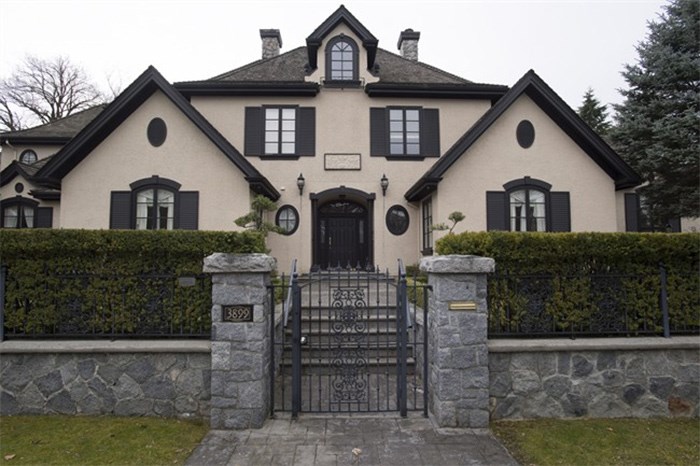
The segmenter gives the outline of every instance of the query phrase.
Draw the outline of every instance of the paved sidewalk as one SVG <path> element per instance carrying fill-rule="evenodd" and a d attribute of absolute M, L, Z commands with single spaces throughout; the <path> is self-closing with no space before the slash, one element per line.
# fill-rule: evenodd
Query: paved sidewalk
<path fill-rule="evenodd" d="M 421 417 L 398 418 L 390 417 L 313 417 L 303 416 L 297 421 L 282 419 L 268 420 L 261 429 L 238 431 L 211 430 L 185 464 L 192 466 L 211 466 L 224 465 L 237 466 L 260 465 L 383 465 L 417 466 L 422 465 L 514 465 L 518 464 L 498 441 L 487 430 L 457 429 L 435 429 L 429 419 Z"/>

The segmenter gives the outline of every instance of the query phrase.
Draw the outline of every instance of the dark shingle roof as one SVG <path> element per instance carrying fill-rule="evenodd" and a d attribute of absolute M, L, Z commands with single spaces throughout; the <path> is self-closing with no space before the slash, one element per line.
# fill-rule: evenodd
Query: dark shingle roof
<path fill-rule="evenodd" d="M 308 64 L 307 47 L 299 47 L 276 57 L 255 61 L 244 66 L 201 81 L 190 81 L 177 84 L 205 84 L 215 82 L 236 82 L 240 83 L 265 82 L 275 83 L 284 82 L 293 82 L 304 83 Z M 379 68 L 378 75 L 381 83 L 404 84 L 468 85 L 472 82 L 424 63 L 406 59 L 398 55 L 382 49 L 377 49 L 376 64 Z"/>
<path fill-rule="evenodd" d="M 107 104 L 102 104 L 79 112 L 53 122 L 27 129 L 18 131 L 7 132 L 0 134 L 0 139 L 14 141 L 23 141 L 47 139 L 46 143 L 66 141 L 73 137 L 104 110 Z"/>

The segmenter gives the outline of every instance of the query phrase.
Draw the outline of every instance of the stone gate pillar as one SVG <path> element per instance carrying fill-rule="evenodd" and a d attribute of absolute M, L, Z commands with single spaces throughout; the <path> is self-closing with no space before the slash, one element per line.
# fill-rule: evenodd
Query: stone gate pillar
<path fill-rule="evenodd" d="M 489 384 L 487 330 L 487 274 L 495 270 L 494 259 L 475 256 L 449 255 L 422 258 L 419 269 L 428 273 L 428 282 L 433 288 L 429 303 L 429 365 L 428 370 L 429 392 L 429 413 L 440 427 L 459 427 L 482 428 L 489 426 Z"/>
<path fill-rule="evenodd" d="M 203 272 L 212 274 L 212 329 L 211 352 L 211 409 L 210 424 L 213 429 L 235 429 L 258 428 L 262 426 L 270 411 L 269 405 L 271 385 L 269 374 L 271 359 L 270 319 L 272 319 L 269 295 L 270 273 L 275 267 L 276 259 L 264 254 L 229 254 L 217 253 L 205 258 Z"/>

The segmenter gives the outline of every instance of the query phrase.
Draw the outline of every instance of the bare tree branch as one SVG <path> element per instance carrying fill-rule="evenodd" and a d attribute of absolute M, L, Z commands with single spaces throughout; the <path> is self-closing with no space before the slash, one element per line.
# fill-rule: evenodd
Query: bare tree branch
<path fill-rule="evenodd" d="M 73 63 L 66 57 L 57 57 L 50 59 L 43 59 L 32 56 L 27 56 L 21 66 L 16 69 L 11 76 L 0 81 L 0 125 L 9 130 L 23 129 L 26 124 L 45 124 L 65 117 L 95 105 L 105 102 L 106 98 L 94 83 L 90 81 L 83 69 Z"/>

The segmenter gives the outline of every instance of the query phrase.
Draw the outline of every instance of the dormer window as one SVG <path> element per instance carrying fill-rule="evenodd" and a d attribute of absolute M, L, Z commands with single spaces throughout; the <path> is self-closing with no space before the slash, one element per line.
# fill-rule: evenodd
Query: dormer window
<path fill-rule="evenodd" d="M 358 47 L 354 40 L 344 35 L 340 35 L 330 40 L 326 48 L 326 81 L 331 83 L 341 81 L 346 82 L 355 82 L 359 81 L 358 59 Z"/>

